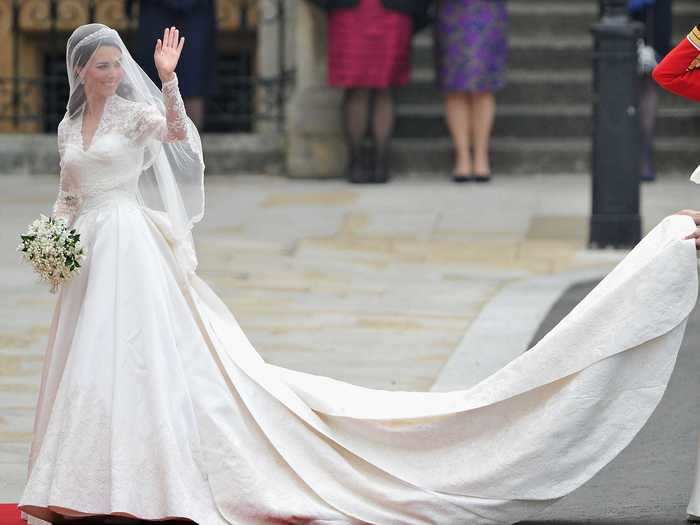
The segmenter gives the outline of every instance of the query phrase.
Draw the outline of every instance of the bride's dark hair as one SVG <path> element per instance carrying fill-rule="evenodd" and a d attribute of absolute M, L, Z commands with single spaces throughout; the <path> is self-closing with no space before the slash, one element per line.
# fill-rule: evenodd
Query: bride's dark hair
<path fill-rule="evenodd" d="M 73 68 L 83 68 L 99 47 L 107 46 L 122 50 L 121 42 L 118 38 L 111 35 L 99 38 L 95 38 L 94 41 L 77 46 L 83 39 L 102 28 L 99 24 L 92 24 L 76 30 L 69 41 L 67 48 L 67 56 L 72 58 Z M 83 84 L 81 81 L 76 87 L 74 92 L 70 95 L 67 109 L 70 119 L 74 118 L 78 115 L 78 111 L 85 102 L 86 98 Z M 122 81 L 117 88 L 116 93 L 124 98 L 129 99 L 132 91 L 127 82 Z M 68 75 L 77 74 L 77 71 L 68 71 Z M 81 34 L 75 35 L 80 31 Z"/>

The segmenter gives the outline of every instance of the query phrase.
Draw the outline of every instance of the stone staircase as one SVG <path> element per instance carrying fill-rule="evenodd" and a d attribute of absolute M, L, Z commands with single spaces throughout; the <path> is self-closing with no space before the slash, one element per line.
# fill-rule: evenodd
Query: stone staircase
<path fill-rule="evenodd" d="M 589 27 L 598 19 L 598 2 L 594 0 L 509 0 L 509 84 L 497 96 L 497 111 L 491 153 L 494 173 L 589 173 L 592 120 L 592 38 Z M 444 120 L 441 93 L 434 87 L 432 37 L 429 29 L 417 36 L 414 42 L 412 83 L 399 91 L 394 146 L 394 170 L 401 172 L 438 172 L 448 176 L 452 166 L 452 147 Z M 657 166 L 660 173 L 674 172 L 689 173 L 700 161 L 700 105 L 663 92 L 659 100 L 656 149 Z M 700 22 L 700 3 L 696 0 L 675 0 L 673 21 L 674 42 L 683 37 L 694 24 Z"/>

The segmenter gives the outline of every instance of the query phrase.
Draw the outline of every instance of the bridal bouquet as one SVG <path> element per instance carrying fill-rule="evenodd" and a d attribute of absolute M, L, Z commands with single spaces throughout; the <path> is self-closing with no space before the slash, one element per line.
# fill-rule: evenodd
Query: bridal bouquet
<path fill-rule="evenodd" d="M 21 240 L 17 250 L 21 252 L 24 259 L 32 265 L 34 270 L 40 277 L 51 285 L 50 292 L 55 293 L 62 282 L 66 281 L 79 272 L 80 266 L 87 253 L 80 243 L 80 236 L 75 229 L 69 229 L 66 221 L 61 218 L 48 217 L 43 214 L 30 224 L 26 233 L 20 236 Z"/>

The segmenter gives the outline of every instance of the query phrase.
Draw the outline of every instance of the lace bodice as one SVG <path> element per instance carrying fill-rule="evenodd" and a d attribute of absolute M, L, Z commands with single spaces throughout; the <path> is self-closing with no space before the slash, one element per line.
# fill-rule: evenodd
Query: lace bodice
<path fill-rule="evenodd" d="M 53 207 L 53 216 L 66 218 L 71 224 L 80 210 L 106 193 L 124 193 L 132 196 L 136 195 L 139 177 L 143 169 L 147 143 L 153 139 L 163 142 L 173 142 L 187 138 L 187 118 L 176 77 L 171 81 L 164 83 L 162 89 L 166 111 L 165 117 L 154 105 L 132 101 L 115 94 L 107 99 L 102 116 L 97 126 L 90 144 L 85 144 L 82 135 L 82 115 L 64 118 L 58 127 L 58 143 L 61 170 L 59 192 Z"/>

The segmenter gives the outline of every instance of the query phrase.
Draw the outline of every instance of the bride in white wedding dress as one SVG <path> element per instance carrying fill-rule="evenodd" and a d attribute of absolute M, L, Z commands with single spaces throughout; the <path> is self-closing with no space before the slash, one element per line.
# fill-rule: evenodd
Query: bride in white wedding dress
<path fill-rule="evenodd" d="M 184 519 L 203 525 L 323 524 L 438 525 L 512 523 L 532 515 L 586 482 L 628 445 L 652 413 L 665 391 L 697 292 L 697 265 L 694 241 L 683 239 L 695 229 L 692 218 L 678 215 L 663 220 L 610 275 L 534 348 L 470 389 L 444 393 L 373 390 L 264 363 L 224 304 L 198 276 L 190 229 L 203 213 L 203 165 L 199 135 L 185 114 L 174 71 L 183 43 L 174 27 L 168 30 L 154 52 L 163 90 L 158 90 L 131 58 L 116 31 L 96 23 L 76 29 L 66 51 L 71 90 L 67 114 L 59 126 L 61 181 L 54 214 L 67 218 L 79 232 L 89 254 L 81 272 L 60 289 L 50 331 L 30 451 L 28 479 L 19 506 L 31 525 L 68 517 L 115 515 L 145 520 Z"/>

